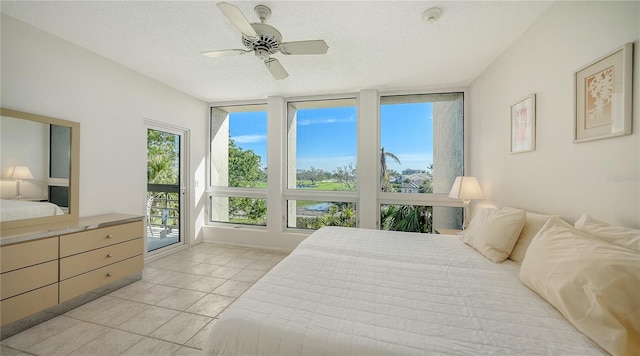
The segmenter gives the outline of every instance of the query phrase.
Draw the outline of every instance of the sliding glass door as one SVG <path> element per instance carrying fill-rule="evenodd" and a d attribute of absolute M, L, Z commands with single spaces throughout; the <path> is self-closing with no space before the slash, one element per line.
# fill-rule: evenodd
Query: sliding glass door
<path fill-rule="evenodd" d="M 147 252 L 155 252 L 185 244 L 183 224 L 184 216 L 183 212 L 185 192 L 184 182 L 184 149 L 185 131 L 147 126 L 147 171 L 146 232 Z"/>

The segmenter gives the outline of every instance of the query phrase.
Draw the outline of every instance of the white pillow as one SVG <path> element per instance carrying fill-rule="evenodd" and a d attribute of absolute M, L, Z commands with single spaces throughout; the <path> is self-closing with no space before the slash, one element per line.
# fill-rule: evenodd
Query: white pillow
<path fill-rule="evenodd" d="M 525 257 L 527 249 L 533 238 L 549 219 L 555 215 L 548 215 L 540 214 L 528 211 L 525 211 L 526 215 L 526 219 L 523 228 L 509 257 L 512 260 L 517 263 L 521 263 Z M 518 211 L 520 210 L 510 207 L 504 207 L 500 210 L 509 212 Z"/>
<path fill-rule="evenodd" d="M 636 253 L 640 253 L 640 229 L 636 229 L 613 226 L 601 221 L 594 219 L 587 214 L 583 214 L 581 218 L 575 223 L 575 227 L 607 242 L 635 251 Z"/>
<path fill-rule="evenodd" d="M 500 262 L 505 260 L 512 251 L 525 222 L 525 212 L 521 210 L 513 212 L 506 212 L 491 208 L 487 208 L 481 210 L 474 216 L 462 237 L 463 241 L 474 248 L 494 262 Z"/>
<path fill-rule="evenodd" d="M 640 261 L 639 255 L 630 250 L 601 240 L 575 228 L 558 217 L 552 217 L 534 238 L 530 245 L 520 270 L 520 280 L 560 311 L 564 317 L 580 331 L 612 355 L 637 355 L 640 351 Z"/>

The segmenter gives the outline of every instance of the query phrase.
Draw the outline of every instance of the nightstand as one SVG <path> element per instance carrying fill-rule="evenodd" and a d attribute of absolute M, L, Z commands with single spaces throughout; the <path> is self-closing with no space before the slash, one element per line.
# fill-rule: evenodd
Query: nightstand
<path fill-rule="evenodd" d="M 462 231 L 464 230 L 454 229 L 440 228 L 436 228 L 436 233 L 446 235 L 462 235 Z"/>

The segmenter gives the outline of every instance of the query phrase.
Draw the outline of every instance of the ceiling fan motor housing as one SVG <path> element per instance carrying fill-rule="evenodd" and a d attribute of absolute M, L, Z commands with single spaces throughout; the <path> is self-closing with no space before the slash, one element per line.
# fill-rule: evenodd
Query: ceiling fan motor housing
<path fill-rule="evenodd" d="M 282 36 L 278 30 L 273 27 L 263 23 L 253 23 L 251 25 L 258 35 L 257 37 L 250 37 L 243 35 L 242 40 L 243 44 L 247 49 L 255 51 L 256 56 L 264 60 L 268 59 L 270 54 L 274 54 L 278 52 L 280 44 L 282 40 Z"/>

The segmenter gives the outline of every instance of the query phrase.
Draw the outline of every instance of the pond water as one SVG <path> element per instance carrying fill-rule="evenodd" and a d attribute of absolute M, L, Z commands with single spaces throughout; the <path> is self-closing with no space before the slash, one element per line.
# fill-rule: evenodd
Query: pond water
<path fill-rule="evenodd" d="M 328 208 L 331 204 L 327 202 L 322 202 L 324 203 L 320 203 L 303 207 L 301 208 L 305 210 L 318 211 L 328 211 Z"/>

